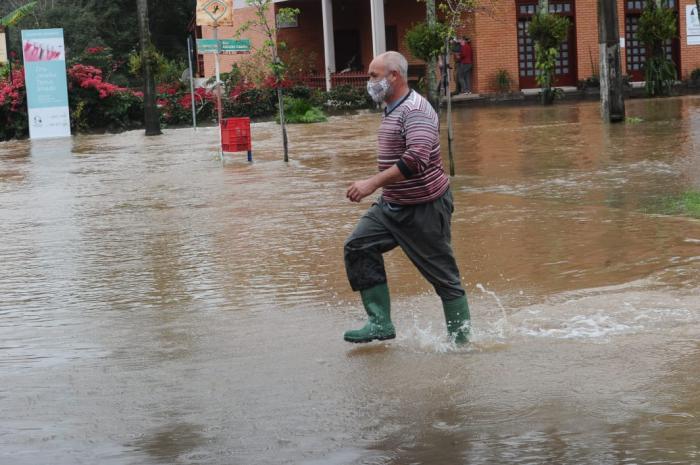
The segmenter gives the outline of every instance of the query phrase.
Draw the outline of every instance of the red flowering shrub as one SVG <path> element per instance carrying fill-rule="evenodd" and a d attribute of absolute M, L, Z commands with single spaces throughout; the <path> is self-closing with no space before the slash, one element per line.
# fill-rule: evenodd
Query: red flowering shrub
<path fill-rule="evenodd" d="M 11 76 L 0 81 L 0 140 L 25 137 L 28 132 L 28 126 L 26 102 L 26 93 L 24 75 L 23 69 L 14 68 Z"/>
<path fill-rule="evenodd" d="M 103 80 L 103 73 L 101 69 L 93 66 L 78 64 L 74 64 L 68 70 L 68 86 L 72 125 L 79 130 L 84 130 L 96 128 L 107 129 L 127 129 L 137 126 L 142 119 L 142 99 L 129 90 Z"/>
<path fill-rule="evenodd" d="M 161 111 L 161 117 L 163 122 L 168 125 L 191 124 L 192 120 L 192 115 L 191 111 L 192 103 L 192 95 L 189 91 L 189 87 L 182 83 L 179 82 L 175 83 L 165 84 L 157 87 L 158 97 L 158 105 Z M 211 120 L 216 113 L 216 99 L 215 95 L 204 88 L 197 88 L 194 93 L 195 101 L 195 110 L 199 120 Z"/>

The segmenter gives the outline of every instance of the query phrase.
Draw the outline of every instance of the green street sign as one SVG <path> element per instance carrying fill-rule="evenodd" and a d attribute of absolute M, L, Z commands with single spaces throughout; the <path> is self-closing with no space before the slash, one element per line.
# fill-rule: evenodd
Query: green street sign
<path fill-rule="evenodd" d="M 221 49 L 222 53 L 230 53 L 245 52 L 249 52 L 251 48 L 251 43 L 249 39 L 233 40 L 235 39 L 224 39 L 220 41 L 221 43 Z"/>
<path fill-rule="evenodd" d="M 229 53 L 233 53 L 250 52 L 251 47 L 251 43 L 249 39 L 243 39 L 239 40 L 233 39 L 225 39 L 217 41 L 213 39 L 197 39 L 197 53 L 202 54 Z"/>
<path fill-rule="evenodd" d="M 219 41 L 212 39 L 197 39 L 197 53 L 202 54 L 219 53 Z"/>

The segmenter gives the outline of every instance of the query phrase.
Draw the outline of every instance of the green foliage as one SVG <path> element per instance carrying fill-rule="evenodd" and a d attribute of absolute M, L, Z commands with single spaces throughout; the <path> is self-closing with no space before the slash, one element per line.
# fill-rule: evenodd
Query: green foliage
<path fill-rule="evenodd" d="M 561 43 L 566 39 L 570 25 L 569 19 L 559 15 L 549 13 L 545 11 L 539 11 L 534 16 L 529 26 L 528 34 L 535 43 L 539 43 L 543 49 L 558 49 Z"/>
<path fill-rule="evenodd" d="M 313 107 L 324 107 L 327 102 L 327 93 L 321 90 L 308 87 L 301 85 L 296 85 L 285 90 L 285 94 L 290 97 L 299 99 L 303 99 L 309 102 Z"/>
<path fill-rule="evenodd" d="M 638 124 L 644 121 L 643 120 L 643 119 L 639 117 L 629 116 L 625 119 L 625 121 L 626 123 L 631 124 Z"/>
<path fill-rule="evenodd" d="M 15 51 L 20 49 L 19 33 L 21 29 L 54 28 L 63 28 L 68 57 L 72 58 L 87 47 L 104 46 L 110 47 L 116 59 L 125 60 L 132 51 L 138 48 L 139 39 L 135 0 L 52 0 L 37 2 L 32 12 L 19 20 L 11 32 L 11 46 Z M 184 32 L 195 8 L 195 0 L 149 0 L 149 18 L 152 42 L 163 55 L 171 59 L 186 56 L 186 36 Z M 6 2 L 0 0 L 0 11 L 8 11 L 2 7 Z"/>
<path fill-rule="evenodd" d="M 151 68 L 155 81 L 158 83 L 172 82 L 180 80 L 183 72 L 187 67 L 182 60 L 172 60 L 167 58 L 153 47 L 149 53 L 151 61 Z M 132 52 L 129 56 L 128 60 L 129 72 L 135 77 L 140 78 L 142 70 L 142 62 L 140 53 Z"/>
<path fill-rule="evenodd" d="M 448 37 L 455 37 L 457 34 L 457 30 L 463 22 L 465 14 L 472 13 L 476 10 L 479 5 L 479 0 L 442 0 L 437 3 L 437 9 L 444 21 L 447 27 L 446 33 Z"/>
<path fill-rule="evenodd" d="M 496 87 L 500 93 L 506 93 L 510 91 L 513 82 L 509 72 L 505 69 L 501 69 L 496 72 L 495 79 L 495 83 Z"/>
<path fill-rule="evenodd" d="M 327 117 L 320 108 L 313 106 L 310 101 L 301 98 L 285 97 L 284 99 L 285 113 L 285 118 L 287 122 L 291 124 L 304 123 L 310 123 L 323 122 L 327 121 Z"/>
<path fill-rule="evenodd" d="M 357 88 L 347 85 L 333 87 L 327 95 L 327 107 L 337 109 L 347 109 L 370 108 L 373 106 L 373 102 L 364 88 Z"/>
<path fill-rule="evenodd" d="M 16 25 L 19 22 L 26 16 L 32 13 L 35 9 L 37 5 L 37 1 L 33 1 L 17 8 L 6 15 L 0 19 L 0 25 L 8 27 Z"/>
<path fill-rule="evenodd" d="M 645 69 L 646 93 L 650 96 L 668 95 L 677 76 L 675 64 L 667 58 L 664 48 L 664 44 L 677 36 L 676 12 L 669 8 L 657 6 L 654 1 L 648 1 L 647 6 L 641 16 L 639 22 L 638 35 L 640 39 L 651 52 L 651 56 L 645 61 Z"/>
<path fill-rule="evenodd" d="M 637 33 L 640 40 L 645 44 L 652 46 L 662 45 L 665 41 L 677 37 L 677 21 L 675 11 L 665 7 L 657 7 L 655 2 L 652 0 L 647 2 L 647 7 L 643 12 L 639 20 L 639 24 Z"/>
<path fill-rule="evenodd" d="M 700 81 L 700 68 L 695 68 L 690 74 L 690 79 L 694 81 Z"/>
<path fill-rule="evenodd" d="M 252 88 L 241 93 L 233 98 L 226 99 L 223 105 L 223 109 L 226 116 L 247 116 L 253 118 L 270 116 L 275 113 L 277 106 L 277 98 L 276 93 L 273 89 L 261 88 Z"/>
<path fill-rule="evenodd" d="M 226 89 L 231 89 L 237 85 L 241 82 L 242 76 L 240 69 L 238 65 L 234 63 L 230 72 L 225 73 L 221 73 L 220 77 L 222 82 L 223 82 Z"/>
<path fill-rule="evenodd" d="M 645 61 L 645 89 L 648 96 L 656 96 L 669 95 L 673 85 L 677 77 L 676 68 L 672 61 L 662 55 L 649 58 Z"/>
<path fill-rule="evenodd" d="M 538 71 L 536 78 L 537 83 L 542 87 L 542 101 L 546 104 L 552 103 L 556 95 L 551 89 L 554 84 L 556 60 L 560 43 L 566 39 L 570 25 L 569 19 L 565 17 L 549 13 L 543 10 L 539 10 L 534 16 L 529 26 L 529 34 L 535 44 L 535 66 Z"/>
<path fill-rule="evenodd" d="M 413 56 L 422 60 L 427 61 L 433 58 L 437 58 L 444 50 L 448 32 L 448 28 L 444 23 L 436 22 L 433 26 L 425 22 L 416 24 L 410 29 L 406 33 L 405 39 L 407 47 Z"/>
<path fill-rule="evenodd" d="M 658 213 L 668 215 L 677 215 L 686 216 L 694 218 L 700 218 L 700 191 L 694 190 L 690 190 L 677 195 L 665 197 L 646 210 L 651 213 Z"/>

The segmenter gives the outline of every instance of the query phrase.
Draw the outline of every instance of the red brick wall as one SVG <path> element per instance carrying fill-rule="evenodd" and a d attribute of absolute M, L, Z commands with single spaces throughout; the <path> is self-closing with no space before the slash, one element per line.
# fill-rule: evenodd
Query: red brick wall
<path fill-rule="evenodd" d="M 577 53 L 577 79 L 582 80 L 599 73 L 599 50 L 597 20 L 597 2 L 589 0 L 575 2 L 575 22 Z"/>
<path fill-rule="evenodd" d="M 236 32 L 241 26 L 247 22 L 255 19 L 254 10 L 253 8 L 234 9 L 234 27 L 220 27 L 218 33 L 219 39 L 230 38 L 234 38 Z M 223 73 L 230 72 L 233 64 L 246 59 L 249 55 L 242 54 L 240 55 L 221 55 L 220 59 L 221 71 Z M 264 46 L 266 36 L 260 31 L 250 30 L 241 35 L 241 38 L 251 39 L 251 44 L 254 49 L 259 49 Z M 204 54 L 205 77 L 210 77 L 215 75 L 215 58 L 213 54 Z M 204 26 L 202 29 L 203 38 L 213 38 L 213 28 Z M 268 13 L 268 20 L 274 25 L 274 14 L 271 9 Z"/>
<path fill-rule="evenodd" d="M 700 68 L 700 45 L 687 45 L 686 14 L 686 5 L 693 5 L 696 3 L 687 1 L 679 3 L 679 18 L 680 40 L 681 62 L 681 68 L 678 76 L 683 79 L 688 78 L 693 69 Z"/>
<path fill-rule="evenodd" d="M 407 31 L 415 24 L 425 20 L 426 14 L 425 4 L 416 1 L 396 0 L 390 0 L 385 5 L 385 21 L 387 26 L 396 26 L 398 39 L 398 51 L 404 55 L 410 64 L 424 64 L 423 61 L 413 57 L 406 46 L 405 36 Z"/>
<path fill-rule="evenodd" d="M 292 28 L 283 28 L 278 31 L 278 40 L 286 43 L 286 47 L 288 51 L 301 51 L 306 54 L 310 61 L 313 61 L 316 71 L 320 74 L 325 73 L 324 47 L 323 24 L 321 2 L 299 2 L 291 1 L 279 4 L 278 7 L 291 8 L 296 8 L 300 10 L 298 18 L 298 27 Z"/>
<path fill-rule="evenodd" d="M 509 0 L 500 2 L 494 2 L 490 11 L 480 12 L 475 15 L 472 27 L 467 20 L 465 31 L 472 37 L 473 53 L 474 51 L 473 91 L 477 93 L 493 92 L 497 90 L 495 81 L 497 72 L 502 69 L 508 71 L 511 77 L 513 90 L 518 90 L 518 58 L 517 35 L 516 13 L 514 0 Z M 474 33 L 469 33 L 471 28 Z"/>

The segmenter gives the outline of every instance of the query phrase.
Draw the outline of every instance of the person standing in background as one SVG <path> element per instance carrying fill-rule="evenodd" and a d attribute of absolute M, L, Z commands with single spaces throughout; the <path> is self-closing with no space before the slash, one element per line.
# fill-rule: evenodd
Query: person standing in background
<path fill-rule="evenodd" d="M 471 41 L 469 37 L 463 37 L 460 41 L 460 51 L 457 55 L 458 67 L 459 93 L 471 94 L 471 78 L 473 66 L 473 53 L 471 45 Z"/>

